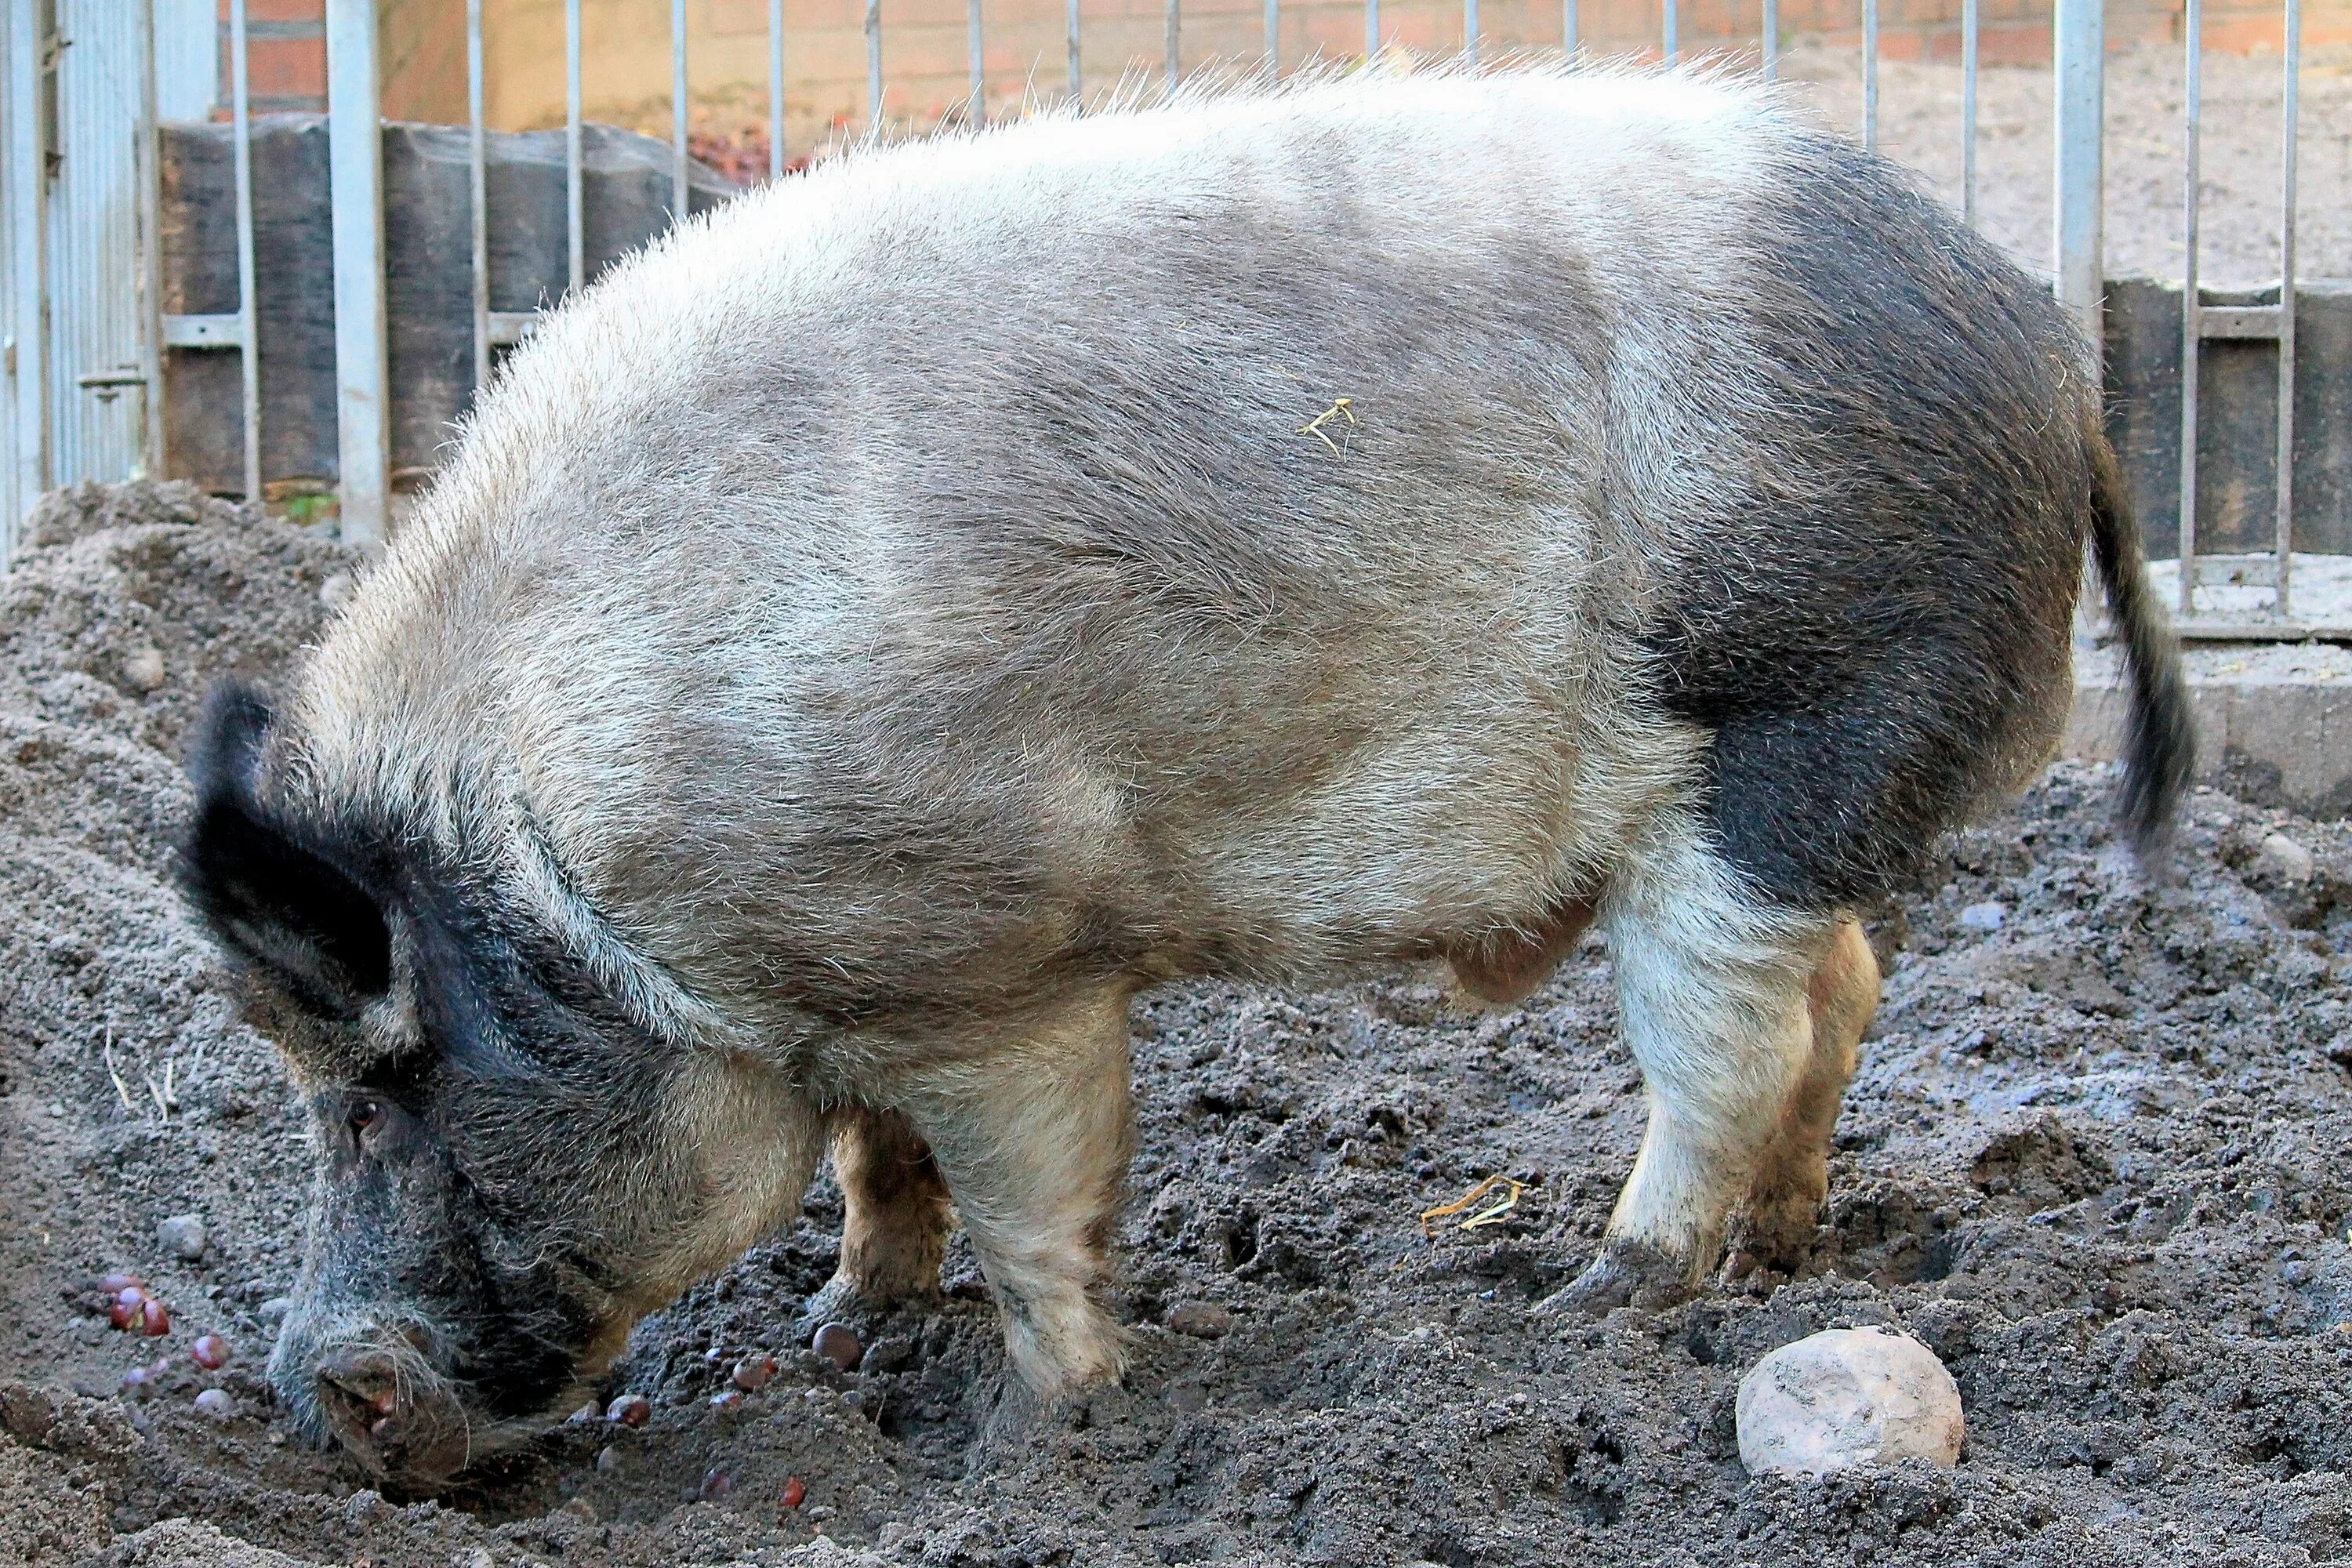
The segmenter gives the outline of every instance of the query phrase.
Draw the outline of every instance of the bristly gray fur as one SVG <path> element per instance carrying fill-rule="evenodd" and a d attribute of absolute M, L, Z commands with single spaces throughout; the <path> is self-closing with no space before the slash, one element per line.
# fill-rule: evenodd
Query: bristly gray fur
<path fill-rule="evenodd" d="M 1115 1373 L 1120 1342 L 1099 1301 L 1127 1142 L 1126 1006 L 1138 986 L 1195 973 L 1276 980 L 1442 957 L 1496 994 L 1523 992 L 1595 921 L 1612 941 L 1627 1032 L 1660 1109 L 1584 1300 L 1665 1300 L 1711 1261 L 1735 1204 L 1783 1238 L 1811 1223 L 1830 1121 L 1878 983 L 1850 911 L 1902 882 L 1937 836 L 2047 758 L 2069 700 L 2069 629 L 2086 540 L 2095 546 L 2141 687 L 2126 818 L 2152 849 L 2181 787 L 2188 725 L 2100 428 L 2089 352 L 2042 288 L 1880 163 L 1806 124 L 1769 90 L 1704 75 L 1522 70 L 1353 76 L 860 152 L 686 225 L 553 314 L 499 374 L 446 473 L 290 690 L 258 772 L 215 781 L 225 824 L 278 827 L 383 904 L 391 981 L 343 1007 L 360 1025 L 309 1057 L 322 1126 L 353 1182 L 395 1157 L 418 1174 L 404 1246 L 444 1225 L 481 1229 L 449 1290 L 566 1304 L 554 1319 L 475 1314 L 532 1354 L 483 1407 L 505 1423 L 615 1347 L 627 1321 L 787 1212 L 829 1134 L 848 1177 L 845 1290 L 932 1274 L 950 1197 L 1004 1304 L 1013 1365 L 1046 1393 Z M 368 924 L 333 900 L 254 909 L 239 848 L 196 841 L 193 887 L 263 966 Z M 339 1214 L 397 1214 L 384 1192 L 327 1183 Z M 418 1321 L 467 1321 L 467 1303 L 433 1300 Z M 404 1106 L 355 1135 L 353 1104 Z"/>

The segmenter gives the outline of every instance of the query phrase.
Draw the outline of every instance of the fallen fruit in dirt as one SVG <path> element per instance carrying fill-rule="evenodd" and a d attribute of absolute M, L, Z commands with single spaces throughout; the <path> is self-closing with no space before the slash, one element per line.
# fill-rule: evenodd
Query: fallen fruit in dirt
<path fill-rule="evenodd" d="M 697 1496 L 701 1500 L 715 1500 L 730 1495 L 734 1488 L 731 1475 L 723 1465 L 714 1466 L 704 1474 L 697 1489 Z"/>
<path fill-rule="evenodd" d="M 119 1330 L 130 1329 L 138 1323 L 149 1300 L 142 1288 L 135 1284 L 120 1287 L 109 1307 L 109 1320 L 111 1326 Z"/>
<path fill-rule="evenodd" d="M 773 1356 L 762 1353 L 744 1359 L 736 1365 L 731 1375 L 731 1381 L 737 1388 L 746 1392 L 758 1392 L 768 1384 L 779 1369 Z"/>
<path fill-rule="evenodd" d="M 98 1288 L 110 1297 L 119 1296 L 124 1289 L 143 1289 L 144 1280 L 137 1275 L 120 1271 L 113 1271 L 102 1276 L 98 1283 Z"/>
<path fill-rule="evenodd" d="M 709 1403 L 715 1411 L 730 1412 L 740 1408 L 744 1401 L 743 1394 L 740 1390 L 729 1389 L 719 1392 L 711 1396 Z"/>
<path fill-rule="evenodd" d="M 616 1397 L 606 1408 L 606 1420 L 634 1428 L 644 1426 L 651 1418 L 652 1405 L 651 1400 L 643 1394 L 630 1394 Z"/>
<path fill-rule="evenodd" d="M 138 1332 L 150 1337 L 163 1336 L 170 1332 L 170 1318 L 164 1303 L 149 1297 L 141 1308 L 135 1326 Z"/>
<path fill-rule="evenodd" d="M 1873 1328 L 1821 1331 L 1769 1352 L 1740 1381 L 1735 1409 L 1741 1462 L 1752 1475 L 1784 1474 L 1816 1478 L 1859 1466 L 1916 1458 L 1945 1467 L 1957 1465 L 1965 1427 L 1957 1384 L 1940 1361 L 1921 1342 L 1890 1330 Z"/>
<path fill-rule="evenodd" d="M 846 1372 L 855 1368 L 862 1358 L 864 1352 L 862 1343 L 856 1332 L 846 1325 L 837 1322 L 828 1322 L 816 1331 L 811 1342 L 811 1349 L 818 1355 L 833 1362 L 840 1370 Z"/>
<path fill-rule="evenodd" d="M 233 1417 L 237 1413 L 235 1399 L 225 1390 L 215 1388 L 206 1390 L 197 1394 L 193 1403 L 197 1411 L 215 1420 L 225 1421 Z"/>
<path fill-rule="evenodd" d="M 121 1382 L 121 1391 L 128 1397 L 142 1397 L 147 1393 L 154 1376 L 148 1368 L 142 1366 L 133 1366 L 123 1373 Z"/>
<path fill-rule="evenodd" d="M 794 1476 L 787 1479 L 782 1489 L 782 1503 L 787 1509 L 798 1509 L 804 1500 L 806 1489 L 805 1485 L 800 1478 Z"/>
<path fill-rule="evenodd" d="M 215 1370 L 226 1363 L 231 1353 L 228 1341 L 215 1332 L 199 1336 L 194 1342 L 190 1351 L 191 1359 L 205 1370 Z"/>

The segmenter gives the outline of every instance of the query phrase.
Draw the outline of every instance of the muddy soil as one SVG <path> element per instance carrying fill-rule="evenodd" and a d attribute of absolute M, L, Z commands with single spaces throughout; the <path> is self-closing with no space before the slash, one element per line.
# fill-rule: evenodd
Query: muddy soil
<path fill-rule="evenodd" d="M 348 563 L 332 544 L 179 490 L 125 488 L 54 500 L 0 606 L 0 1563 L 905 1563 L 983 1565 L 1154 1563 L 2292 1564 L 2352 1557 L 2352 1174 L 2340 1154 L 2352 1132 L 2352 835 L 2208 791 L 2196 796 L 2174 886 L 2151 892 L 2111 841 L 2100 772 L 2057 768 L 2019 806 L 1953 843 L 1931 889 L 1876 916 L 1887 995 L 1840 1127 L 1831 1205 L 1799 1278 L 1587 1325 L 1529 1312 L 1589 1256 L 1636 1146 L 1643 1097 L 1612 1022 L 1607 952 L 1592 942 L 1525 1007 L 1475 1014 L 1414 973 L 1305 994 L 1196 985 L 1148 995 L 1134 1021 L 1142 1142 L 1123 1226 L 1133 1373 L 1075 1411 L 1042 1415 L 1006 1396 L 996 1328 L 960 1244 L 939 1310 L 859 1324 L 865 1360 L 848 1373 L 803 1350 L 794 1307 L 830 1273 L 839 1200 L 821 1185 L 804 1218 L 641 1328 L 610 1389 L 651 1396 L 645 1427 L 571 1423 L 436 1500 L 380 1497 L 341 1459 L 289 1441 L 258 1373 L 296 1264 L 305 1158 L 286 1079 L 269 1047 L 233 1016 L 219 972 L 167 887 L 167 836 L 186 802 L 173 757 L 194 697 L 216 672 L 272 668 L 319 628 Z M 1970 1426 L 1958 1469 L 1892 1468 L 1817 1484 L 1749 1480 L 1733 1442 L 1736 1382 L 1762 1352 L 1816 1328 L 1897 1323 L 1928 1342 L 1958 1376 Z M 141 1272 L 173 1315 L 161 1340 L 110 1331 L 87 1282 L 109 1268 Z M 1425 1237 L 1416 1215 L 1493 1173 L 1528 1184 L 1500 1224 Z M 738 1360 L 766 1351 L 782 1370 L 732 1407 L 712 1404 Z M 207 1222 L 203 1257 L 173 1256 L 157 1222 L 194 1211 Z M 207 1373 L 188 1350 L 207 1331 L 229 1340 L 234 1359 Z M 162 1354 L 169 1364 L 136 1396 L 120 1380 Z M 193 1404 L 213 1386 L 231 1396 L 221 1419 Z"/>

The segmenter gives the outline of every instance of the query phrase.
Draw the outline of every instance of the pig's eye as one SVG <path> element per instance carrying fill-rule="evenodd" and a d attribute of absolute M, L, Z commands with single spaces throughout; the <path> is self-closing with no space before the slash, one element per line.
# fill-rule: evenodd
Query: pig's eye
<path fill-rule="evenodd" d="M 384 1109 L 381 1101 L 371 1098 L 362 1098 L 353 1100 L 348 1109 L 347 1119 L 352 1132 L 356 1136 L 363 1136 L 383 1124 L 384 1118 Z"/>

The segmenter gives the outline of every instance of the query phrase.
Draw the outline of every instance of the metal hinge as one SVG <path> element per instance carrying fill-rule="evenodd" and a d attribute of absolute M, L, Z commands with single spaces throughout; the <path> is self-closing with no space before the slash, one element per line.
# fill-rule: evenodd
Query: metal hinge
<path fill-rule="evenodd" d="M 2199 336 L 2208 339 L 2276 340 L 2281 336 L 2282 310 L 2278 306 L 2200 306 L 2198 311 Z"/>
<path fill-rule="evenodd" d="M 113 371 L 85 374 L 76 378 L 78 386 L 96 393 L 100 402 L 111 404 L 125 386 L 145 386 L 147 377 L 134 366 L 125 365 Z"/>
<path fill-rule="evenodd" d="M 2195 561 L 2195 582 L 2200 587 L 2215 585 L 2275 587 L 2277 574 L 2277 561 L 2273 555 L 2263 553 L 2210 555 L 2200 553 Z"/>
<path fill-rule="evenodd" d="M 177 348 L 236 348 L 243 346 L 243 321 L 240 314 L 230 312 L 208 314 L 165 314 L 163 319 L 164 346 Z"/>

